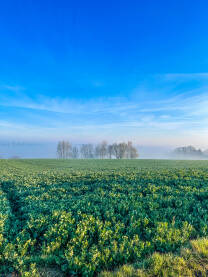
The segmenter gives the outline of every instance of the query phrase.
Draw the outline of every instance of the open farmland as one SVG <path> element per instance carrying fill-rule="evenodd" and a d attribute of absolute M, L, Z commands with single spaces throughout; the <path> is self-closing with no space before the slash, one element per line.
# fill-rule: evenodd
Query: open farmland
<path fill-rule="evenodd" d="M 94 276 L 100 273 L 105 276 L 145 276 L 143 270 L 145 266 L 143 262 L 151 257 L 160 259 L 156 255 L 171 253 L 177 257 L 180 253 L 182 247 L 190 248 L 190 240 L 193 249 L 197 249 L 194 239 L 205 238 L 198 241 L 204 250 L 202 260 L 208 263 L 208 244 L 206 238 L 208 234 L 208 161 L 132 160 L 0 160 L 0 272 L 4 274 L 15 273 L 19 276 L 80 276 Z M 166 275 L 152 270 L 151 276 L 183 276 L 176 272 L 171 275 Z M 117 269 L 126 264 L 134 265 L 120 273 L 116 273 Z M 201 263 L 202 268 L 193 269 L 206 274 L 206 264 Z M 172 256 L 168 256 L 171 261 L 177 259 Z M 181 260 L 174 262 L 180 264 Z"/>

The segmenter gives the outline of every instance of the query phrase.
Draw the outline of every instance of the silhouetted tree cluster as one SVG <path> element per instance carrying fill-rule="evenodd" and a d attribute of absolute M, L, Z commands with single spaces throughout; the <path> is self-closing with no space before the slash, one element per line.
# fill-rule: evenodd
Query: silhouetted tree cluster
<path fill-rule="evenodd" d="M 178 159 L 202 159 L 206 158 L 206 151 L 204 152 L 200 149 L 196 149 L 196 148 L 190 145 L 190 146 L 179 147 L 174 150 L 173 153 L 173 157 L 177 158 Z"/>
<path fill-rule="evenodd" d="M 191 146 L 187 146 L 183 147 L 179 147 L 174 150 L 173 154 L 180 158 L 180 157 L 184 158 L 189 157 L 187 158 L 202 157 L 204 155 L 203 151 L 200 149 L 196 149 L 195 147 Z"/>
<path fill-rule="evenodd" d="M 71 144 L 67 141 L 60 141 L 59 143 L 58 141 L 57 150 L 57 154 L 58 158 L 62 159 L 66 159 L 71 157 L 72 148 Z"/>
<path fill-rule="evenodd" d="M 68 158 L 76 159 L 80 158 L 87 159 L 94 159 L 92 158 L 101 159 L 133 159 L 138 158 L 139 155 L 137 150 L 133 145 L 131 141 L 127 143 L 123 142 L 119 143 L 108 144 L 106 141 L 102 141 L 101 143 L 96 145 L 90 144 L 83 144 L 80 146 L 73 146 L 67 141 L 59 141 L 57 147 L 57 157 L 60 159 L 70 159 Z"/>

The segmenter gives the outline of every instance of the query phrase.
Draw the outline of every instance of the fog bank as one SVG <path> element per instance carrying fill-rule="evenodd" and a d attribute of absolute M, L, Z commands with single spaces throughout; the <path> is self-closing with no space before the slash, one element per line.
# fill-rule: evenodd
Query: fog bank
<path fill-rule="evenodd" d="M 27 142 L 0 142 L 0 158 L 28 158 L 57 158 L 56 152 L 57 146 L 57 142 L 38 142 L 40 143 L 34 142 L 29 143 Z M 208 156 L 200 157 L 202 158 L 192 156 L 186 157 L 188 156 L 177 155 L 173 154 L 174 147 L 162 146 L 154 146 L 140 145 L 136 145 L 138 150 L 140 159 L 207 159 Z"/>

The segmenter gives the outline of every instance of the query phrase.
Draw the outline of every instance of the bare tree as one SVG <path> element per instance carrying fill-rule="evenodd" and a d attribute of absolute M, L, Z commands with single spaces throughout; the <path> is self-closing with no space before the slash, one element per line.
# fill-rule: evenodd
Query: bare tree
<path fill-rule="evenodd" d="M 102 141 L 102 143 L 100 145 L 100 158 L 102 159 L 106 158 L 108 150 L 107 152 L 107 142 L 106 141 Z"/>
<path fill-rule="evenodd" d="M 113 151 L 116 158 L 117 159 L 125 158 L 124 157 L 126 149 L 127 148 L 125 143 L 114 143 L 113 146 Z"/>
<path fill-rule="evenodd" d="M 72 147 L 70 143 L 67 141 L 60 141 L 59 143 L 58 141 L 57 150 L 57 155 L 59 159 L 66 159 L 71 157 L 71 151 Z"/>
<path fill-rule="evenodd" d="M 100 144 L 96 145 L 95 150 L 95 157 L 99 159 L 100 157 L 100 145 L 98 145 Z"/>
<path fill-rule="evenodd" d="M 113 149 L 113 145 L 108 145 L 107 150 L 109 159 L 113 159 L 112 158 L 114 152 Z"/>
<path fill-rule="evenodd" d="M 95 156 L 98 158 L 103 159 L 107 157 L 108 151 L 108 145 L 106 141 L 102 141 L 101 143 L 96 146 L 95 151 Z"/>
<path fill-rule="evenodd" d="M 137 158 L 139 155 L 137 150 L 133 145 L 131 141 L 128 141 L 127 146 L 126 154 L 126 158 L 131 159 Z"/>
<path fill-rule="evenodd" d="M 116 159 L 119 159 L 119 147 L 117 143 L 115 143 L 111 146 L 113 147 L 113 153 Z"/>
<path fill-rule="evenodd" d="M 121 159 L 125 158 L 126 153 L 127 149 L 128 148 L 126 143 L 120 143 L 118 144 L 119 154 L 119 159 Z"/>
<path fill-rule="evenodd" d="M 83 144 L 81 147 L 80 151 L 82 158 L 88 158 L 86 159 L 94 158 L 94 148 L 92 144 Z"/>
<path fill-rule="evenodd" d="M 131 152 L 132 142 L 130 141 L 128 141 L 127 145 L 126 154 L 126 158 L 128 159 L 132 158 L 129 156 L 131 156 Z"/>
<path fill-rule="evenodd" d="M 127 145 L 128 145 L 127 149 L 128 153 L 128 158 L 133 159 L 135 159 L 139 157 L 138 151 L 133 145 L 131 141 L 129 141 Z"/>
<path fill-rule="evenodd" d="M 72 152 L 71 150 L 72 154 L 71 155 L 73 159 L 77 159 L 79 156 L 79 151 L 78 147 L 74 146 L 72 148 Z"/>
<path fill-rule="evenodd" d="M 133 146 L 132 142 L 129 141 L 128 143 L 115 143 L 112 145 L 113 151 L 114 156 L 115 154 L 116 159 L 120 159 L 127 158 L 131 159 L 139 157 L 138 156 L 138 152 L 136 148 L 134 147 Z"/>
<path fill-rule="evenodd" d="M 57 155 L 59 159 L 62 159 L 63 157 L 63 151 L 62 142 L 58 142 L 57 149 Z"/>
<path fill-rule="evenodd" d="M 88 158 L 91 158 L 89 159 L 94 158 L 94 146 L 91 144 L 87 144 Z"/>

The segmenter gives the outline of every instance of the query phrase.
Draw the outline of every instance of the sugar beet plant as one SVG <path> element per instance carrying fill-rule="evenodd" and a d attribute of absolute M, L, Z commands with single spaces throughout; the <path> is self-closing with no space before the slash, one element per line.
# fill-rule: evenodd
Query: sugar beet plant
<path fill-rule="evenodd" d="M 176 252 L 191 239 L 208 236 L 208 163 L 204 162 L 187 163 L 183 162 L 133 161 L 89 161 L 15 160 L 0 160 L 0 268 L 0 272 L 5 274 L 13 272 L 20 276 L 38 276 L 43 268 L 54 268 L 64 275 L 94 276 L 103 270 L 112 269 L 124 264 L 137 262 L 141 261 L 156 251 L 161 253 Z"/>

